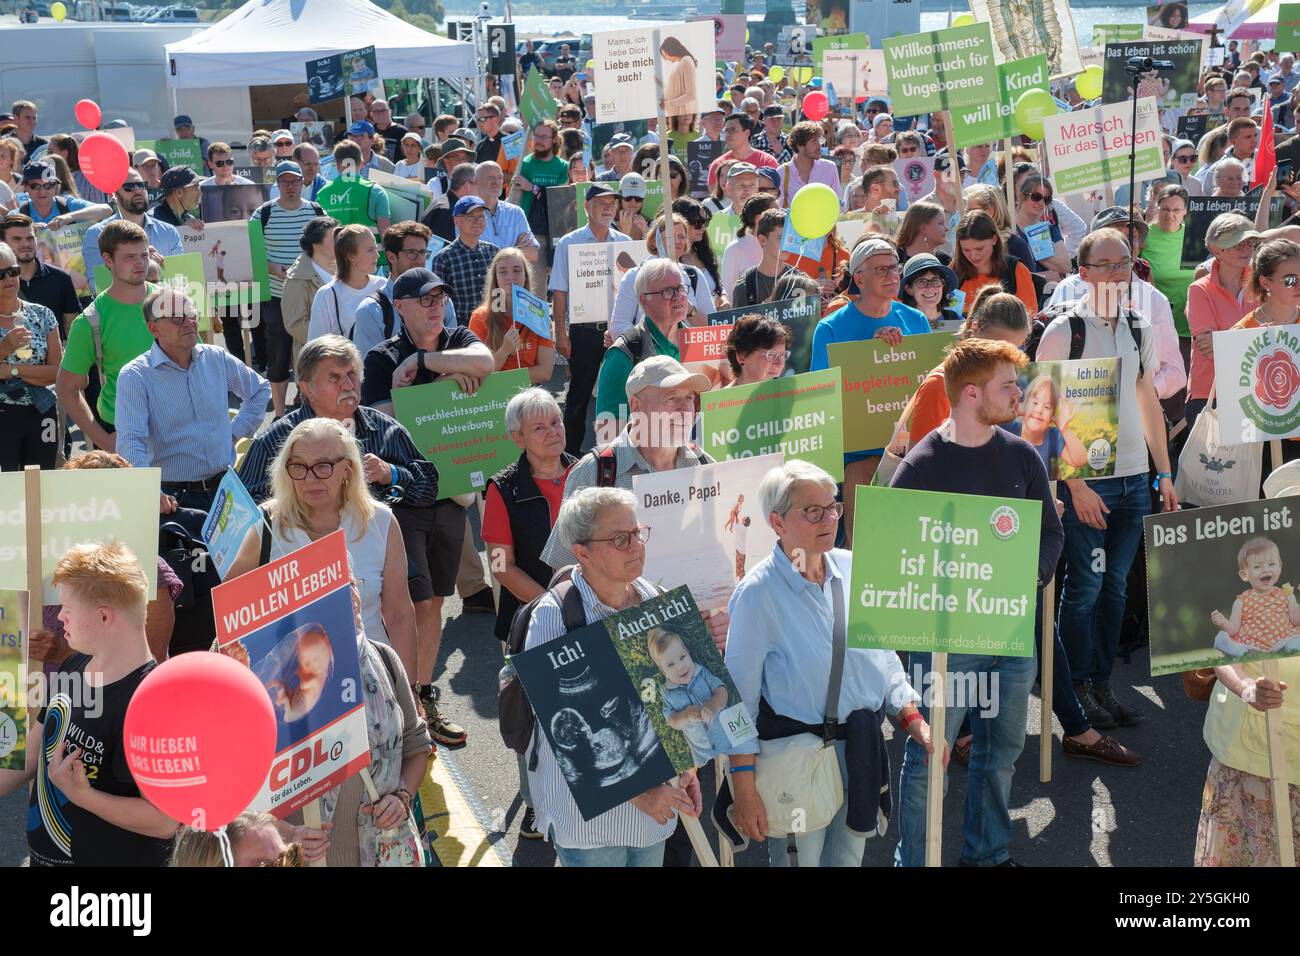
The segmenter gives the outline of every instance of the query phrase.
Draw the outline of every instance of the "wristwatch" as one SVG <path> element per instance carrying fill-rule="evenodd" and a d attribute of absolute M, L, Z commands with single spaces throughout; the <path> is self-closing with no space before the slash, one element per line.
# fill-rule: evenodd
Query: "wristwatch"
<path fill-rule="evenodd" d="M 9 367 L 9 375 L 10 379 L 14 379 L 19 377 L 19 367 L 15 364 L 11 364 Z"/>

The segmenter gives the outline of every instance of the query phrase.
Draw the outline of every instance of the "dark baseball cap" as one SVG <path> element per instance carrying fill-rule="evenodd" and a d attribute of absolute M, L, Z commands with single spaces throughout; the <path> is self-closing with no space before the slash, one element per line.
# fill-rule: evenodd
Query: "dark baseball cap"
<path fill-rule="evenodd" d="M 1147 223 L 1139 218 L 1131 218 L 1127 210 L 1120 206 L 1112 206 L 1103 209 L 1096 214 L 1090 223 L 1090 231 L 1094 232 L 1100 229 L 1109 227 L 1118 228 L 1123 232 L 1127 232 L 1128 224 L 1132 220 L 1138 234 L 1145 239 L 1149 231 Z"/>
<path fill-rule="evenodd" d="M 594 199 L 606 196 L 618 196 L 619 194 L 616 188 L 610 182 L 592 182 L 588 188 L 585 197 L 584 202 L 589 202 Z"/>
<path fill-rule="evenodd" d="M 950 153 L 945 149 L 937 152 L 934 157 L 934 170 L 941 172 L 946 172 L 949 168 Z M 963 171 L 967 168 L 965 162 L 959 151 L 957 157 L 959 171 Z"/>
<path fill-rule="evenodd" d="M 175 117 L 173 121 L 173 128 L 189 127 L 193 127 L 194 123 L 191 117 L 185 114 L 182 114 Z"/>
<path fill-rule="evenodd" d="M 161 177 L 161 187 L 165 193 L 184 188 L 198 181 L 198 176 L 189 166 L 181 165 L 167 170 Z"/>
<path fill-rule="evenodd" d="M 423 268 L 414 268 L 403 273 L 394 281 L 393 290 L 393 299 L 418 298 L 439 288 L 450 291 L 451 286 L 430 270 Z"/>
<path fill-rule="evenodd" d="M 58 181 L 58 176 L 53 164 L 41 161 L 27 163 L 22 170 L 22 182 Z"/>
<path fill-rule="evenodd" d="M 608 144 L 608 148 L 612 151 L 615 148 L 622 147 L 626 147 L 630 149 L 636 149 L 631 136 L 625 133 L 618 133 L 611 137 Z"/>

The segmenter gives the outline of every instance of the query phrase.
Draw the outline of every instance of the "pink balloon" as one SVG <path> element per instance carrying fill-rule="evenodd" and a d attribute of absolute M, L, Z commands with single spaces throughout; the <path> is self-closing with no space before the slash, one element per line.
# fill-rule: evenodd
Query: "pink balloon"
<path fill-rule="evenodd" d="M 129 159 L 126 149 L 120 140 L 105 132 L 93 132 L 81 144 L 78 156 L 81 170 L 92 185 L 104 192 L 110 194 L 116 191 L 125 180 L 129 169 Z"/>
<path fill-rule="evenodd" d="M 74 113 L 78 122 L 88 129 L 93 130 L 98 128 L 102 119 L 102 113 L 100 107 L 93 101 L 89 99 L 82 99 L 75 104 Z"/>
<path fill-rule="evenodd" d="M 151 672 L 137 689 L 128 706 L 123 729 L 128 766 L 144 797 L 167 815 L 184 824 L 210 832 L 226 824 L 248 808 L 267 781 L 278 735 L 274 711 L 267 689 L 247 666 L 226 655 L 195 651 L 172 658 Z"/>
<path fill-rule="evenodd" d="M 802 106 L 803 111 L 810 120 L 819 121 L 829 112 L 829 103 L 825 92 L 815 91 L 805 96 Z"/>

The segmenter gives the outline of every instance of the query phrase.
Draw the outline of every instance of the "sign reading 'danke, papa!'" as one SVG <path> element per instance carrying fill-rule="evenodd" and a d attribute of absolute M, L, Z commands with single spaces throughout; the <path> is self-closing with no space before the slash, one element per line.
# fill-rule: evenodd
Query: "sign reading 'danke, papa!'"
<path fill-rule="evenodd" d="M 1029 657 L 1033 655 L 1042 501 L 859 486 L 857 492 L 848 635 L 848 647 Z"/>
<path fill-rule="evenodd" d="M 1221 438 L 1228 443 L 1251 443 L 1300 435 L 1300 327 L 1284 326 L 1214 332 L 1212 341 L 1215 370 L 1215 387 L 1218 398 Z"/>
<path fill-rule="evenodd" d="M 1048 152 L 1053 180 L 1059 194 L 1073 194 L 1126 182 L 1129 174 L 1129 152 L 1136 138 L 1134 174 L 1136 184 L 1163 177 L 1164 169 L 1157 106 L 1153 96 L 1138 99 L 1136 133 L 1132 127 L 1132 103 L 1118 103 L 1043 118 L 1045 148 Z"/>
<path fill-rule="evenodd" d="M 842 369 L 845 450 L 849 452 L 881 448 L 889 441 L 894 427 L 911 397 L 927 374 L 941 363 L 955 339 L 950 332 L 904 336 L 899 346 L 892 346 L 880 338 L 832 344 L 828 348 L 829 363 Z"/>
<path fill-rule="evenodd" d="M 897 115 L 912 115 L 971 106 L 999 100 L 998 80 L 990 27 L 986 22 L 890 39 L 883 42 L 889 90 L 892 96 L 892 108 Z"/>
<path fill-rule="evenodd" d="M 505 426 L 505 408 L 511 398 L 530 384 L 527 369 L 516 369 L 487 375 L 475 395 L 467 395 L 451 380 L 393 389 L 394 418 L 407 428 L 421 454 L 438 468 L 438 494 L 440 499 L 485 490 L 487 478 L 516 458 L 518 453 Z"/>

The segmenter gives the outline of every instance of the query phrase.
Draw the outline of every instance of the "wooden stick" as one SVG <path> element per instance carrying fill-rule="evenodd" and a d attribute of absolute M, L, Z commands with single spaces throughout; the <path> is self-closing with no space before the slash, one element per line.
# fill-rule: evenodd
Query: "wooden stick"
<path fill-rule="evenodd" d="M 717 859 L 698 819 L 688 815 L 682 814 L 680 818 L 702 867 L 710 867 L 717 868 L 719 864 Z"/>
<path fill-rule="evenodd" d="M 730 841 L 719 832 L 719 866 L 724 867 L 734 867 L 734 851 Z M 730 760 L 725 756 L 719 756 L 714 760 L 715 778 L 715 794 L 720 792 L 724 779 L 724 775 Z"/>
<path fill-rule="evenodd" d="M 957 208 L 959 213 L 965 211 L 965 203 L 957 152 L 954 143 L 950 111 L 944 110 L 941 115 L 947 145 L 949 172 L 956 195 Z"/>
<path fill-rule="evenodd" d="M 946 742 L 945 723 L 945 711 L 947 652 L 933 652 L 931 660 L 932 673 L 928 693 L 931 697 L 930 718 L 930 732 L 935 752 L 929 757 L 925 839 L 925 866 L 930 867 L 941 867 L 942 825 L 945 772 L 943 757 Z"/>
<path fill-rule="evenodd" d="M 1047 783 L 1051 781 L 1052 767 L 1053 722 L 1054 630 L 1053 608 L 1055 583 L 1054 577 L 1046 583 L 1042 593 L 1043 608 L 1042 613 L 1042 626 L 1040 686 L 1040 783 Z"/>
<path fill-rule="evenodd" d="M 303 819 L 306 826 L 320 831 L 322 821 L 321 817 L 320 800 L 315 800 L 303 806 Z M 314 867 L 324 867 L 328 865 L 325 858 L 305 864 Z"/>
<path fill-rule="evenodd" d="M 1280 468 L 1283 463 L 1283 454 L 1282 443 L 1280 439 L 1274 439 L 1269 441 L 1271 464 L 1270 473 Z"/>
<path fill-rule="evenodd" d="M 25 534 L 27 561 L 26 573 L 27 603 L 26 638 L 24 648 L 24 671 L 18 691 L 20 699 L 24 698 L 27 685 L 27 674 L 31 668 L 30 637 L 42 628 L 43 620 L 43 555 L 41 529 L 41 493 L 40 470 L 38 466 L 29 465 L 24 468 Z M 28 727 L 34 722 L 29 719 Z"/>
<path fill-rule="evenodd" d="M 1286 733 L 1281 710 L 1269 709 L 1265 713 L 1268 747 L 1271 793 L 1278 846 L 1279 863 L 1283 867 L 1295 868 L 1296 862 L 1293 828 L 1291 820 L 1287 761 L 1285 749 L 1286 743 Z M 1262 661 L 1264 676 L 1275 683 L 1280 679 L 1277 660 Z"/>
<path fill-rule="evenodd" d="M 1013 149 L 1014 137 L 1009 137 L 1003 140 L 1004 154 L 1004 162 L 1006 174 L 1005 181 L 1005 192 L 1008 205 L 1010 222 L 1014 225 L 1016 221 L 1016 192 L 1014 184 L 1015 177 L 1014 172 Z"/>

